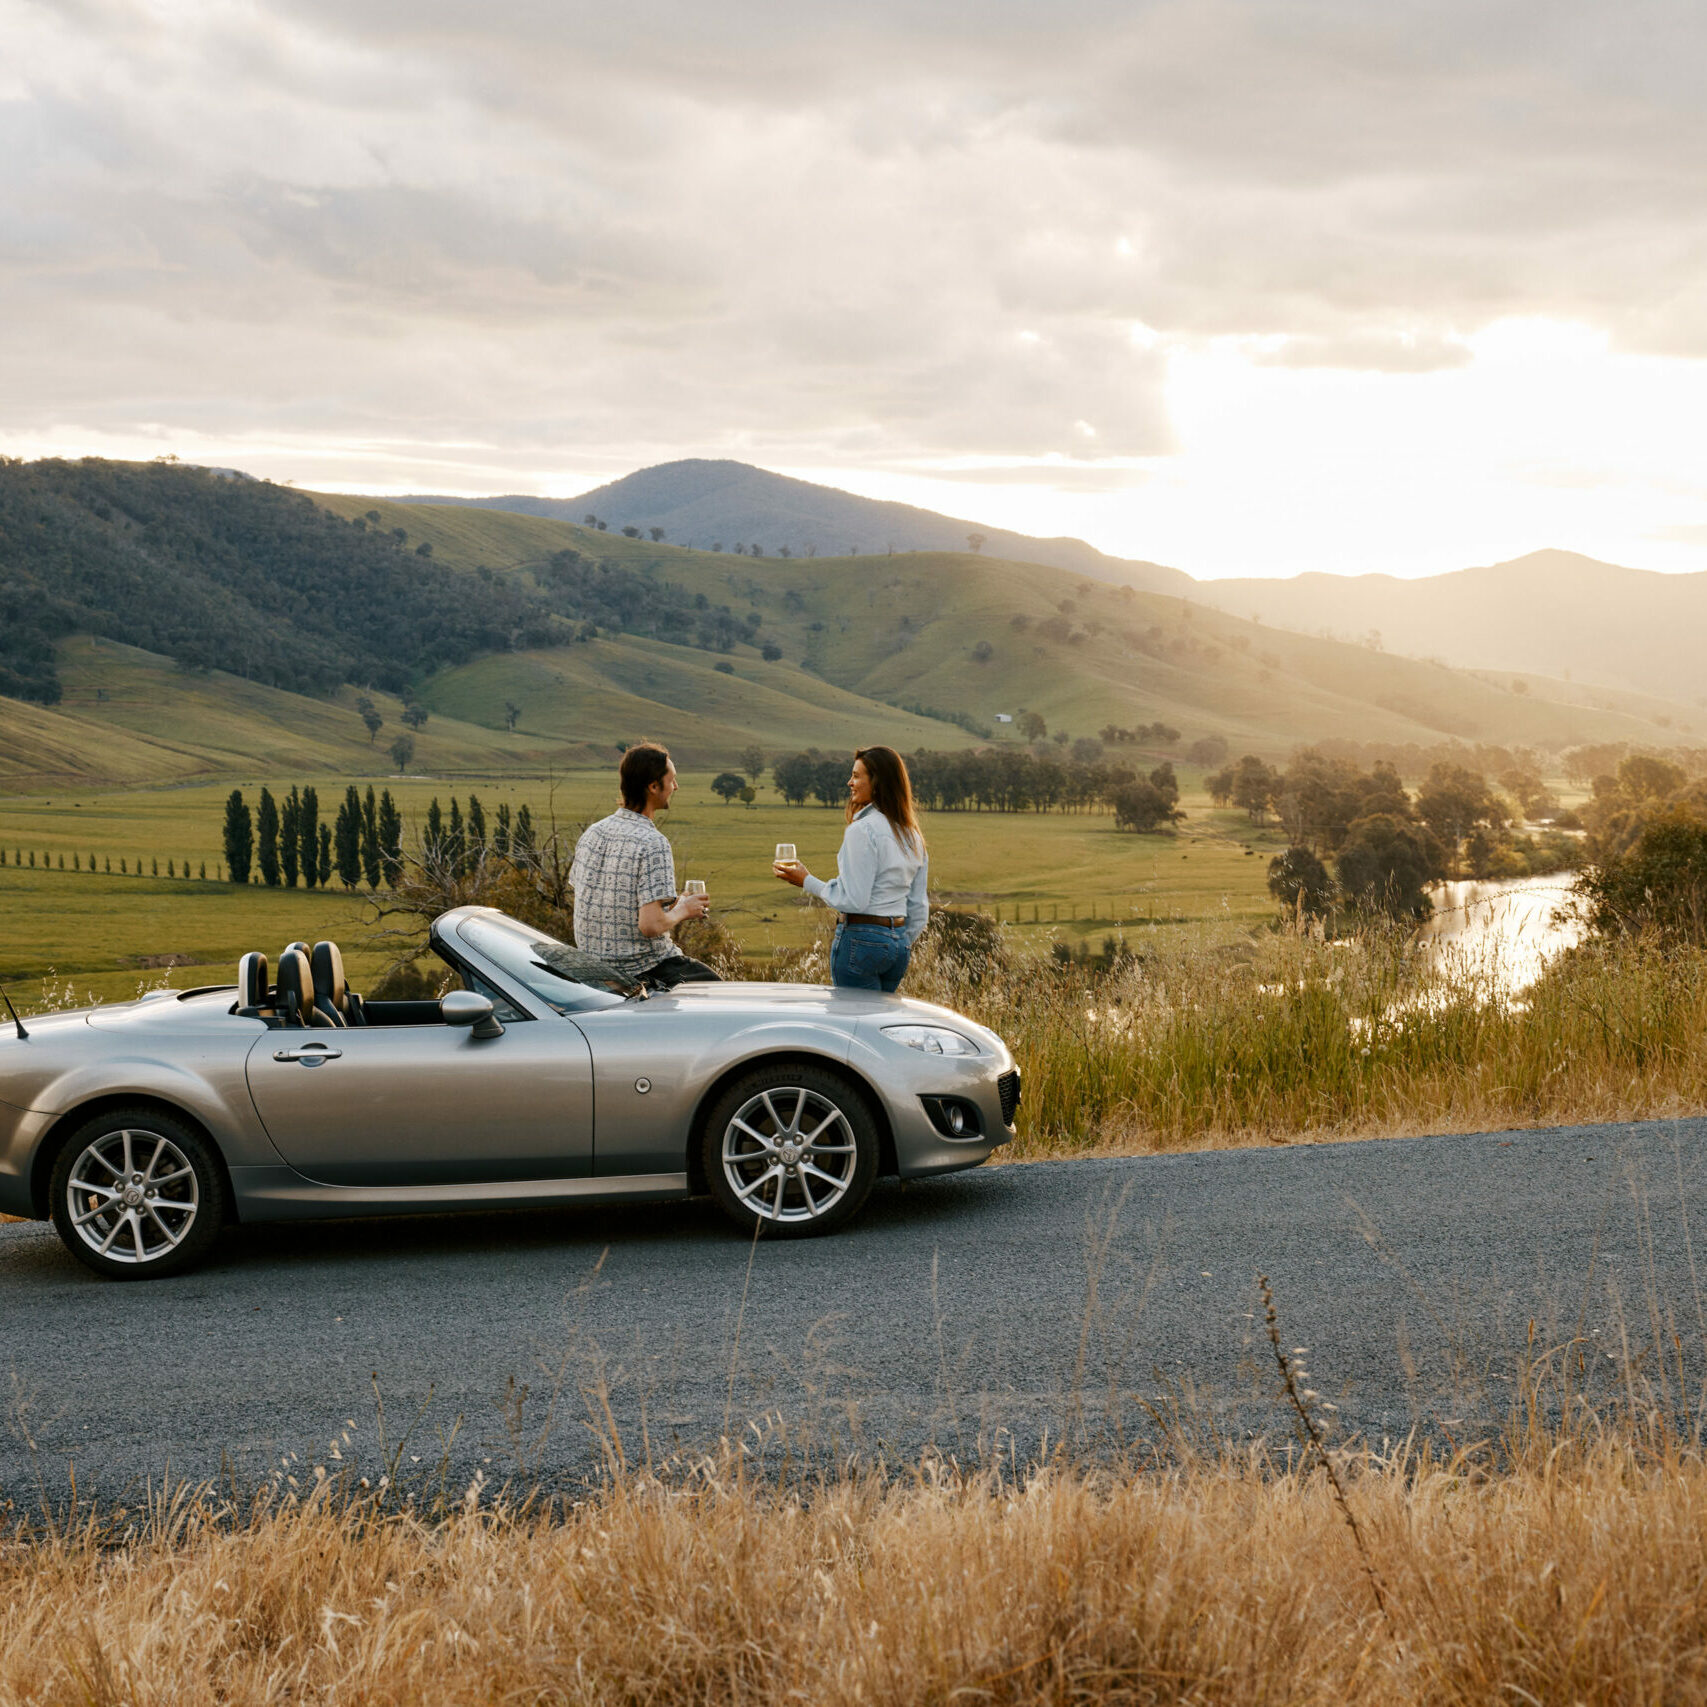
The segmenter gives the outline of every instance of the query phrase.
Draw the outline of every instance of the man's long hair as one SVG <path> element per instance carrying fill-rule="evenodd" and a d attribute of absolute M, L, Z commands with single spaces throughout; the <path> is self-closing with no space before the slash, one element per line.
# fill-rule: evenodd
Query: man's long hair
<path fill-rule="evenodd" d="M 628 747 L 619 765 L 619 785 L 624 804 L 632 811 L 639 812 L 645 808 L 650 786 L 664 780 L 671 762 L 669 752 L 659 744 L 644 741 Z"/>
<path fill-rule="evenodd" d="M 872 802 L 885 818 L 899 841 L 921 856 L 925 853 L 925 843 L 918 820 L 910 780 L 904 760 L 898 752 L 888 746 L 871 746 L 856 751 L 854 758 L 864 765 L 872 786 Z M 855 812 L 850 799 L 847 814 L 850 821 Z"/>

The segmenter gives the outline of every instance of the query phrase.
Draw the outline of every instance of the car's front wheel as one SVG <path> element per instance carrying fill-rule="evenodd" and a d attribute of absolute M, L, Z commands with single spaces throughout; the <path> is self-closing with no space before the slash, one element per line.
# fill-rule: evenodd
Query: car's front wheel
<path fill-rule="evenodd" d="M 753 1070 L 728 1088 L 709 1112 L 701 1151 L 706 1179 L 721 1208 L 746 1232 L 762 1226 L 766 1236 L 807 1236 L 832 1230 L 858 1213 L 876 1178 L 880 1151 L 875 1119 L 863 1095 L 841 1074 L 808 1065 L 785 1064 Z"/>
<path fill-rule="evenodd" d="M 51 1177 L 51 1211 L 58 1232 L 71 1253 L 100 1275 L 125 1279 L 148 1278 L 181 1271 L 203 1257 L 227 1214 L 224 1175 L 206 1140 L 184 1122 L 158 1109 L 118 1109 L 83 1124 L 61 1150 Z"/>

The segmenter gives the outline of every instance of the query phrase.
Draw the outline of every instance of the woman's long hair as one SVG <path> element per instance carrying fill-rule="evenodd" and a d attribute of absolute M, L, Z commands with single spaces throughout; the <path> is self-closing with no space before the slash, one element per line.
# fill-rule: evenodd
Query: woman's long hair
<path fill-rule="evenodd" d="M 887 746 L 872 746 L 857 750 L 854 756 L 866 769 L 872 788 L 872 802 L 886 819 L 898 840 L 921 856 L 925 853 L 925 843 L 917 817 L 914 799 L 905 762 L 899 753 Z M 847 814 L 850 820 L 855 813 L 850 799 Z"/>

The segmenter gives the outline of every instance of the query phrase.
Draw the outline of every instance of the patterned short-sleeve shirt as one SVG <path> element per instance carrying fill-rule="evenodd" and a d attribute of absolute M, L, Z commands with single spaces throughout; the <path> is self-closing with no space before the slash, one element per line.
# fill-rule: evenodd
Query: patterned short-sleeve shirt
<path fill-rule="evenodd" d="M 585 829 L 577 843 L 570 874 L 573 889 L 576 945 L 634 976 L 681 952 L 670 937 L 647 938 L 638 929 L 639 908 L 653 900 L 673 905 L 677 895 L 672 849 L 667 839 L 648 816 L 624 807 Z"/>

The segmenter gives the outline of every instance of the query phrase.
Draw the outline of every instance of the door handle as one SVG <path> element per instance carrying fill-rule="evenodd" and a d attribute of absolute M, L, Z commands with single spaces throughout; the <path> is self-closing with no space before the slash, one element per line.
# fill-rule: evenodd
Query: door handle
<path fill-rule="evenodd" d="M 330 1048 L 324 1045 L 313 1044 L 305 1046 L 302 1050 L 280 1050 L 273 1053 L 273 1060 L 280 1062 L 298 1062 L 311 1067 L 317 1066 L 324 1061 L 340 1058 L 343 1051 Z"/>

